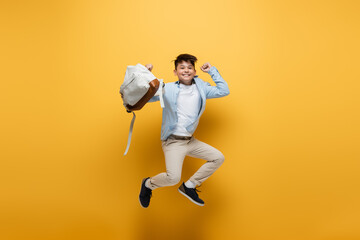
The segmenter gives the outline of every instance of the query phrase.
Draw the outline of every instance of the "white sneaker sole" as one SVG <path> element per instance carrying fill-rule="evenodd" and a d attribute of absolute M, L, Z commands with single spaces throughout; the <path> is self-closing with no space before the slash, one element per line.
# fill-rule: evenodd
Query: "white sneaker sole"
<path fill-rule="evenodd" d="M 190 201 L 199 206 L 204 206 L 204 204 L 199 203 L 195 201 L 190 197 L 183 192 L 178 188 L 179 193 L 180 193 L 189 199 Z"/>

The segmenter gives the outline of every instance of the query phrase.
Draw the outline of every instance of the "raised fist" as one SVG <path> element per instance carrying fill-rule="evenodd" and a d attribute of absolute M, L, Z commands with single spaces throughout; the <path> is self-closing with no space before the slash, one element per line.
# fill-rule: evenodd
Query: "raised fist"
<path fill-rule="evenodd" d="M 207 62 L 203 64 L 200 68 L 202 71 L 207 73 L 210 69 L 212 66 L 209 62 Z"/>
<path fill-rule="evenodd" d="M 150 71 L 152 71 L 153 67 L 153 65 L 151 64 L 146 64 L 145 67 Z"/>

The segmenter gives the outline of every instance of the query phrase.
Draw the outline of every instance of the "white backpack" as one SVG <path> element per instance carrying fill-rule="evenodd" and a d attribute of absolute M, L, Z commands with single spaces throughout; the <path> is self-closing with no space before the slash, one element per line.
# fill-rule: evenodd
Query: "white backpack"
<path fill-rule="evenodd" d="M 120 88 L 120 93 L 122 97 L 124 106 L 129 113 L 132 112 L 133 116 L 130 127 L 127 146 L 124 155 L 126 155 L 128 151 L 130 146 L 133 127 L 136 116 L 133 111 L 139 110 L 154 96 L 159 96 L 160 100 L 160 104 L 162 108 L 164 108 L 163 95 L 163 80 L 161 79 L 158 80 L 146 67 L 140 64 L 133 66 L 128 66 L 125 75 L 124 81 Z"/>

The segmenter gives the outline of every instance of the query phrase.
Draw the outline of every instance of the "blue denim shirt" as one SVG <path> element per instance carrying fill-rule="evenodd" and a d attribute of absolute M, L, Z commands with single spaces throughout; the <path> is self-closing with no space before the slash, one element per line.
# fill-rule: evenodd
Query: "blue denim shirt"
<path fill-rule="evenodd" d="M 186 129 L 189 133 L 193 134 L 197 127 L 199 120 L 205 109 L 206 99 L 215 98 L 219 98 L 225 96 L 227 96 L 230 92 L 227 84 L 221 76 L 216 68 L 217 67 L 212 66 L 208 72 L 213 80 L 216 84 L 216 86 L 212 86 L 208 83 L 204 81 L 196 76 L 194 78 L 195 83 L 197 87 L 201 97 L 201 103 L 199 112 L 196 120 L 188 125 Z M 175 81 L 177 82 L 166 83 L 164 89 L 164 94 L 163 96 L 165 108 L 163 110 L 162 116 L 161 139 L 163 141 L 167 139 L 174 131 L 178 120 L 177 115 L 177 102 L 178 96 L 180 89 L 180 81 Z M 155 96 L 148 102 L 154 102 L 159 101 L 159 96 Z"/>

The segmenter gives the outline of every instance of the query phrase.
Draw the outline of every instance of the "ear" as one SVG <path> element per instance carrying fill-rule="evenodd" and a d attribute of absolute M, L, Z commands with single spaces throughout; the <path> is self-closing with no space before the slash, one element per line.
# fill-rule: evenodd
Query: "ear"
<path fill-rule="evenodd" d="M 176 68 L 174 71 L 174 75 L 176 76 L 177 74 Z"/>

